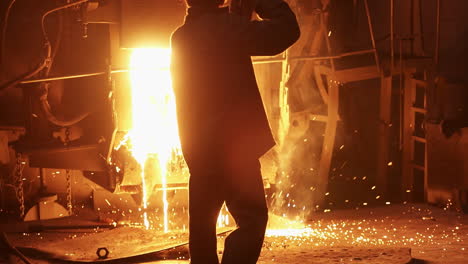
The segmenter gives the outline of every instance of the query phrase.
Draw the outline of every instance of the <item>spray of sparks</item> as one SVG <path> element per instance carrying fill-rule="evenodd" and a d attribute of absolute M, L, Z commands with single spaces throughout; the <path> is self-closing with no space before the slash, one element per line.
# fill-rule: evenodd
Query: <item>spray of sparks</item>
<path fill-rule="evenodd" d="M 422 214 L 415 219 L 409 218 L 405 220 L 383 216 L 373 218 L 368 216 L 352 219 L 304 221 L 290 221 L 284 215 L 276 217 L 270 214 L 270 224 L 266 232 L 267 242 L 264 246 L 268 249 L 302 246 L 328 247 L 333 246 L 407 246 L 418 247 L 441 246 L 445 243 L 457 245 L 464 243 L 464 238 L 459 234 L 466 232 L 466 228 L 458 223 L 448 228 L 443 228 L 435 222 L 430 210 L 423 210 L 411 207 L 409 211 L 402 214 Z M 131 63 L 132 69 L 131 73 L 133 95 L 133 128 L 129 134 L 132 144 L 132 153 L 142 168 L 149 157 L 156 157 L 159 163 L 160 172 L 154 174 L 161 174 L 164 206 L 164 230 L 168 231 L 168 206 L 166 188 L 166 177 L 167 165 L 175 148 L 180 148 L 175 113 L 175 105 L 168 66 L 170 55 L 169 50 L 157 50 L 143 49 L 134 51 Z M 148 199 L 154 184 L 149 178 L 142 174 L 143 200 L 145 227 L 149 226 L 146 214 Z M 232 222 L 226 209 L 223 209 L 218 218 L 218 227 L 229 226 Z M 369 192 L 375 192 L 375 199 L 388 206 L 392 206 L 390 202 L 382 200 L 380 195 L 376 190 L 376 186 L 371 186 Z M 294 200 L 288 200 L 289 194 L 284 194 L 288 207 L 296 207 Z M 352 180 L 367 180 L 366 176 L 352 178 Z M 331 208 L 324 208 L 322 213 L 331 213 Z M 367 201 L 359 205 L 363 208 L 368 206 Z M 415 227 L 419 225 L 425 226 L 424 230 Z M 281 131 L 286 132 L 287 127 L 282 127 Z M 314 208 L 304 208 L 304 212 Z M 388 162 L 388 166 L 393 166 L 392 162 Z M 346 205 L 351 200 L 345 200 Z M 464 245 L 460 250 L 465 251 Z M 341 145 L 340 150 L 345 147 Z"/>
<path fill-rule="evenodd" d="M 307 225 L 288 227 L 278 229 L 272 228 L 266 231 L 267 240 L 273 242 L 268 245 L 269 249 L 303 246 L 327 247 L 340 246 L 387 247 L 391 246 L 398 247 L 404 246 L 417 248 L 440 247 L 448 248 L 452 245 L 463 251 L 467 248 L 463 246 L 466 235 L 467 227 L 463 225 L 460 216 L 451 212 L 433 214 L 433 210 L 427 207 L 391 205 L 387 205 L 389 209 L 380 208 L 375 210 L 363 208 L 357 208 L 353 211 L 347 211 L 344 218 L 340 219 L 335 215 L 331 215 L 327 220 L 327 214 L 320 215 L 320 219 L 309 221 Z"/>

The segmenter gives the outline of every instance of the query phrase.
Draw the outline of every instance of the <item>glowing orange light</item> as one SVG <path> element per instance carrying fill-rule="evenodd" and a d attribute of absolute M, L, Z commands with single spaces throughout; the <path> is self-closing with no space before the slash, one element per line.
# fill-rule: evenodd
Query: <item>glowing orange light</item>
<path fill-rule="evenodd" d="M 143 49 L 136 49 L 132 52 L 130 64 L 131 71 L 130 72 L 132 87 L 132 127 L 128 134 L 131 144 L 131 153 L 143 169 L 146 162 L 149 158 L 157 159 L 159 166 L 153 169 L 156 170 L 148 174 L 143 171 L 141 176 L 142 180 L 143 202 L 145 227 L 149 228 L 149 224 L 146 212 L 148 205 L 148 200 L 157 181 L 155 177 L 159 175 L 162 187 L 164 212 L 164 231 L 168 232 L 168 217 L 167 186 L 167 165 L 171 160 L 173 151 L 180 149 L 180 143 L 177 125 L 175 101 L 169 68 L 170 64 L 170 49 L 160 49 L 147 48 Z"/>

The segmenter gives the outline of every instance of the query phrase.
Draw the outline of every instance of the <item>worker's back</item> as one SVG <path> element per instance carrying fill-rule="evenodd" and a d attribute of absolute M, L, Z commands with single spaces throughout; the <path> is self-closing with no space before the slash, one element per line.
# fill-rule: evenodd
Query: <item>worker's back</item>
<path fill-rule="evenodd" d="M 201 8 L 190 8 L 184 25 L 172 35 L 172 62 L 171 69 L 177 104 L 180 135 L 185 153 L 195 141 L 222 146 L 230 152 L 241 155 L 249 154 L 259 156 L 274 144 L 255 78 L 250 56 L 255 55 L 271 55 L 281 52 L 292 44 L 299 37 L 299 30 L 294 15 L 286 4 L 278 0 L 269 1 L 263 0 L 268 3 L 259 13 L 263 12 L 271 20 L 259 22 L 249 22 L 229 13 L 227 8 L 222 8 L 206 10 Z"/>
<path fill-rule="evenodd" d="M 280 0 L 258 0 L 264 4 L 257 5 L 258 13 L 272 20 L 260 22 L 250 22 L 240 16 L 230 15 L 227 9 L 218 8 L 219 0 L 194 0 L 188 3 L 199 3 L 189 8 L 185 23 L 172 35 L 172 57 L 171 70 L 177 105 L 179 129 L 184 157 L 190 170 L 189 195 L 189 247 L 192 264 L 218 264 L 216 233 L 216 220 L 224 202 L 239 227 L 226 238 L 221 264 L 252 264 L 257 262 L 262 246 L 268 215 L 258 157 L 274 145 L 274 142 L 257 85 L 250 56 L 277 53 L 285 49 L 295 41 L 299 34 L 297 22 L 294 15 L 286 3 Z"/>

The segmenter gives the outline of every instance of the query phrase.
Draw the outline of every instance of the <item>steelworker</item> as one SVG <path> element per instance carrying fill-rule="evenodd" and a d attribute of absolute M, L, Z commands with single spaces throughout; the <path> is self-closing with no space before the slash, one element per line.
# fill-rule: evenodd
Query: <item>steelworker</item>
<path fill-rule="evenodd" d="M 250 56 L 274 55 L 282 52 L 294 43 L 301 35 L 295 15 L 284 0 L 259 0 L 252 6 L 262 21 L 253 21 L 245 18 L 245 14 L 232 13 L 225 5 L 225 0 L 186 0 L 188 7 L 185 23 L 173 33 L 171 43 L 172 52 L 171 71 L 177 106 L 177 114 L 182 150 L 190 172 L 189 191 L 189 245 L 192 264 L 218 264 L 216 228 L 218 214 L 224 202 L 235 220 L 238 228 L 226 238 L 221 264 L 245 264 L 256 263 L 262 247 L 268 216 L 268 212 L 258 158 L 275 145 L 257 85 Z"/>

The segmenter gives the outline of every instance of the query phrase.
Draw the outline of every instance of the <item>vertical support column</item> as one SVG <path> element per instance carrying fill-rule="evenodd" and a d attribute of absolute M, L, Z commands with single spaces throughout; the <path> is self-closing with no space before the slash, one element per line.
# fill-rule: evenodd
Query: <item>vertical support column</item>
<path fill-rule="evenodd" d="M 436 13 L 436 39 L 435 46 L 434 63 L 436 68 L 436 72 L 439 68 L 439 59 L 440 41 L 440 21 L 441 5 L 441 1 L 439 0 L 437 0 Z"/>
<path fill-rule="evenodd" d="M 5 165 L 10 163 L 9 149 L 8 144 L 8 132 L 3 130 L 0 130 L 0 165 Z"/>
<path fill-rule="evenodd" d="M 390 0 L 390 43 L 391 62 L 390 69 L 391 74 L 393 73 L 394 67 L 394 36 L 395 38 L 394 31 L 394 0 Z"/>
<path fill-rule="evenodd" d="M 426 144 L 425 142 L 424 160 L 424 202 L 427 202 L 428 200 L 429 183 L 428 176 L 428 150 L 427 137 L 427 133 L 426 131 L 425 136 Z"/>
<path fill-rule="evenodd" d="M 318 174 L 318 183 L 319 189 L 317 189 L 316 204 L 323 204 L 324 196 L 328 186 L 328 181 L 332 157 L 333 152 L 334 148 L 337 124 L 338 120 L 339 90 L 339 83 L 340 82 L 336 81 L 335 75 L 327 75 L 328 89 L 328 119 L 325 130 L 320 163 Z"/>
<path fill-rule="evenodd" d="M 10 163 L 9 149 L 8 146 L 8 134 L 6 131 L 0 130 L 0 168 Z M 2 175 L 0 171 L 0 209 L 5 209 L 5 184 L 7 179 L 6 175 Z"/>
<path fill-rule="evenodd" d="M 376 184 L 384 195 L 388 194 L 388 174 L 389 152 L 390 133 L 391 119 L 392 76 L 385 77 L 381 76 L 380 101 L 380 114 L 379 135 L 379 139 L 377 163 L 377 175 Z"/>
<path fill-rule="evenodd" d="M 413 176 L 413 166 L 412 166 L 414 154 L 414 140 L 413 140 L 415 117 L 412 108 L 415 102 L 415 91 L 416 85 L 415 80 L 411 77 L 414 71 L 410 70 L 411 71 L 405 71 L 404 75 L 404 100 L 403 104 L 404 110 L 403 131 L 403 135 L 402 172 L 402 177 L 401 192 L 402 194 L 406 192 L 406 190 L 412 190 L 414 181 Z"/>
<path fill-rule="evenodd" d="M 412 5 L 412 21 L 411 32 L 413 36 L 412 47 L 412 54 L 418 56 L 423 56 L 424 54 L 424 42 L 422 29 L 421 12 L 422 12 L 421 5 L 421 0 L 413 0 Z"/>
<path fill-rule="evenodd" d="M 368 5 L 368 0 L 364 0 L 365 7 L 367 19 L 368 21 L 368 27 L 370 35 L 372 45 L 374 52 L 374 56 L 376 65 L 380 68 L 380 64 L 378 55 L 376 47 L 375 39 L 373 29 L 372 21 Z"/>
<path fill-rule="evenodd" d="M 425 143 L 424 156 L 424 202 L 428 201 L 428 173 L 428 152 L 427 135 L 427 131 L 425 131 L 424 136 Z M 428 82 L 423 81 L 424 85 L 424 103 L 423 108 L 426 110 L 425 115 L 425 120 L 428 120 L 428 114 L 427 109 L 428 109 L 427 105 L 428 95 L 428 91 L 429 87 Z"/>
<path fill-rule="evenodd" d="M 288 89 L 286 85 L 289 78 L 289 72 L 288 49 L 283 53 L 282 72 L 282 78 L 280 82 L 279 93 L 278 97 L 279 111 L 279 117 L 278 134 L 277 132 L 280 147 L 283 147 L 284 140 L 287 135 L 289 128 L 289 116 L 288 93 Z"/>

